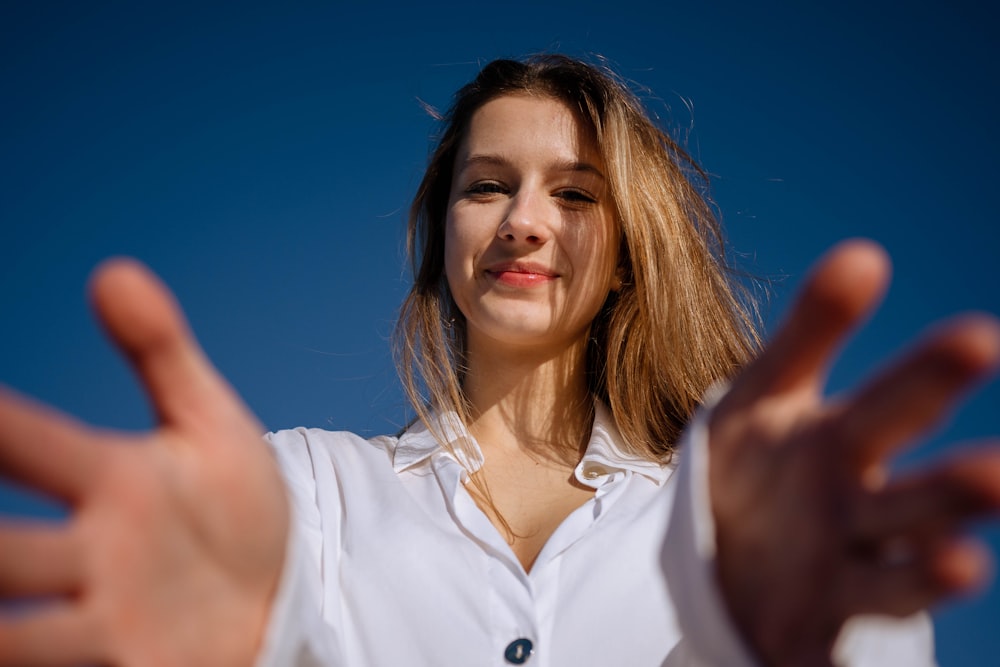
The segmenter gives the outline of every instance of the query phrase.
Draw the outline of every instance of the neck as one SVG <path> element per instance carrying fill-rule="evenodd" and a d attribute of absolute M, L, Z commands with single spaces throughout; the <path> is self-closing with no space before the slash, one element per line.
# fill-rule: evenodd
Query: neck
<path fill-rule="evenodd" d="M 467 371 L 463 387 L 472 407 L 472 422 L 469 426 L 470 431 L 480 444 L 488 458 L 490 453 L 523 453 L 530 457 L 565 466 L 575 466 L 581 457 L 591 430 L 593 417 L 593 399 L 589 393 L 586 377 L 586 336 L 555 354 L 542 351 L 478 345 L 470 338 L 467 359 Z"/>

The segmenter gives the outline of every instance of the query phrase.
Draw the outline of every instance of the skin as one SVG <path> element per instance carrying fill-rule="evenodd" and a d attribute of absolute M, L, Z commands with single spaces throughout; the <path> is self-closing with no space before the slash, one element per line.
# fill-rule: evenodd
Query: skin
<path fill-rule="evenodd" d="M 948 416 L 963 394 L 995 371 L 1000 361 L 1000 327 L 992 316 L 970 313 L 930 330 L 899 359 L 852 392 L 830 398 L 822 396 L 828 367 L 844 337 L 870 313 L 888 284 L 889 262 L 883 251 L 872 243 L 854 240 L 837 247 L 817 266 L 789 317 L 765 353 L 742 375 L 712 415 L 710 480 L 718 543 L 717 571 L 730 611 L 749 644 L 768 666 L 831 666 L 829 652 L 845 619 L 861 612 L 906 616 L 983 583 L 990 569 L 986 547 L 962 535 L 970 518 L 996 512 L 1000 502 L 1000 450 L 995 442 L 956 454 L 919 473 L 891 479 L 886 473 L 891 457 Z"/>
<path fill-rule="evenodd" d="M 472 346 L 520 349 L 535 356 L 562 356 L 587 335 L 591 323 L 612 288 L 618 251 L 616 226 L 603 172 L 605 168 L 595 141 L 570 109 L 552 98 L 504 95 L 487 103 L 472 116 L 469 129 L 457 153 L 446 222 L 445 259 L 447 280 L 453 297 L 467 320 Z"/>
<path fill-rule="evenodd" d="M 589 498 L 593 490 L 576 482 L 573 472 L 590 431 L 592 402 L 585 381 L 585 351 L 590 325 L 616 282 L 617 229 L 603 174 L 604 166 L 594 138 L 568 107 L 552 98 L 520 95 L 497 97 L 473 114 L 468 132 L 457 154 L 446 223 L 445 264 L 450 291 L 467 321 L 467 373 L 465 386 L 475 417 L 470 427 L 484 451 L 485 463 L 479 474 L 489 490 L 489 499 L 472 494 L 510 543 L 525 570 L 529 570 L 545 542 L 566 516 Z"/>
<path fill-rule="evenodd" d="M 54 600 L 27 614 L 0 617 L 0 664 L 22 667 L 91 664 L 141 666 L 252 665 L 282 565 L 289 513 L 282 482 L 253 417 L 201 353 L 166 287 L 136 262 L 116 260 L 98 269 L 90 287 L 94 308 L 110 336 L 137 373 L 159 416 L 160 426 L 150 433 L 126 434 L 93 428 L 5 390 L 0 391 L 0 472 L 66 502 L 72 513 L 66 524 L 0 524 L 0 597 L 51 596 Z"/>
<path fill-rule="evenodd" d="M 717 532 L 717 572 L 720 589 L 735 624 L 763 665 L 828 667 L 830 647 L 845 618 L 858 612 L 908 613 L 978 585 L 988 568 L 983 552 L 960 537 L 967 520 L 1000 510 L 1000 448 L 995 443 L 953 457 L 905 480 L 885 477 L 887 459 L 932 426 L 972 387 L 1000 365 L 1000 326 L 991 316 L 965 316 L 930 331 L 892 365 L 849 395 L 824 398 L 823 379 L 841 341 L 874 306 L 888 279 L 888 260 L 873 244 L 852 241 L 823 257 L 767 352 L 736 381 L 710 418 L 710 489 Z M 93 306 L 112 340 L 135 369 L 159 417 L 160 426 L 150 433 L 128 434 L 99 431 L 6 390 L 0 392 L 0 473 L 66 501 L 72 513 L 64 525 L 5 524 L 0 527 L 0 597 L 46 596 L 52 601 L 19 615 L 0 617 L 0 666 L 58 666 L 104 664 L 134 667 L 249 665 L 258 650 L 284 556 L 290 514 L 281 481 L 253 417 L 203 356 L 167 289 L 141 265 L 118 259 L 99 268 L 92 283 Z M 470 323 L 470 395 L 479 414 L 471 428 L 486 450 L 489 485 L 499 505 L 528 536 L 519 554 L 527 568 L 541 536 L 587 496 L 567 479 L 589 425 L 581 368 L 587 313 L 615 283 L 610 243 L 586 253 L 570 231 L 576 215 L 528 216 L 552 226 L 552 236 L 510 222 L 519 211 L 556 212 L 564 205 L 530 159 L 515 169 L 517 188 L 474 204 L 453 196 L 448 271 Z M 546 284 L 537 297 L 493 291 L 476 271 L 498 251 L 548 260 L 573 279 Z M 530 107 L 557 124 L 549 128 L 585 154 L 586 144 L 559 110 L 545 104 Z M 545 490 L 524 503 L 514 497 L 534 484 Z M 462 225 L 466 205 L 486 212 Z M 887 558 L 898 544 L 905 544 L 904 558 Z M 550 503 L 551 512 L 538 511 L 533 503 Z"/>

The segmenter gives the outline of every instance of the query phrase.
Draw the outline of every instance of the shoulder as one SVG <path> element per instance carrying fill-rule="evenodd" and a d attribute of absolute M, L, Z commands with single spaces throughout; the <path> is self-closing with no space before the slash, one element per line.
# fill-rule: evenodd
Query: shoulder
<path fill-rule="evenodd" d="M 393 436 L 382 435 L 369 438 L 347 431 L 332 431 L 315 428 L 296 427 L 297 428 L 274 431 L 265 434 L 264 438 L 277 450 L 281 449 L 322 448 L 334 450 L 347 447 L 373 448 L 385 451 L 394 447 L 397 438 Z"/>
<path fill-rule="evenodd" d="M 314 478 L 324 470 L 358 466 L 391 469 L 390 461 L 398 440 L 396 437 L 384 435 L 366 438 L 352 432 L 300 427 L 267 433 L 264 438 L 270 445 L 279 465 L 288 477 L 293 479 L 303 477 Z"/>

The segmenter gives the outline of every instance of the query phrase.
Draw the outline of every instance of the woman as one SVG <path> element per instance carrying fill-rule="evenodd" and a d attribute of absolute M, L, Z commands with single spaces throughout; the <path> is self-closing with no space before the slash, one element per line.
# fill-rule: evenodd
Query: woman
<path fill-rule="evenodd" d="M 635 98 L 609 74 L 577 61 L 555 56 L 491 63 L 459 95 L 413 206 L 410 232 L 417 277 L 400 316 L 400 368 L 420 419 L 400 437 L 373 438 L 303 429 L 268 436 L 285 479 L 256 435 L 258 426 L 200 354 L 166 291 L 138 265 L 119 261 L 104 266 L 93 279 L 94 308 L 138 371 L 163 421 L 158 432 L 137 438 L 93 430 L 11 395 L 0 400 L 0 463 L 6 473 L 66 500 L 76 511 L 65 527 L 12 526 L 0 532 L 0 588 L 6 596 L 46 595 L 56 600 L 0 623 L 0 664 L 244 665 L 435 664 L 822 665 L 929 664 L 933 661 L 925 617 L 864 619 L 867 612 L 905 617 L 980 580 L 985 567 L 978 549 L 955 537 L 962 521 L 1000 505 L 1000 455 L 989 451 L 945 463 L 918 478 L 888 481 L 882 471 L 888 455 L 933 423 L 961 392 L 1000 361 L 1000 331 L 992 319 L 968 317 L 938 329 L 895 366 L 851 396 L 822 401 L 822 374 L 837 343 L 873 304 L 886 281 L 887 261 L 870 243 L 845 243 L 821 263 L 773 344 L 724 393 L 721 386 L 757 352 L 751 316 L 726 278 L 716 223 L 689 178 L 699 175 L 685 155 L 647 120 Z"/>

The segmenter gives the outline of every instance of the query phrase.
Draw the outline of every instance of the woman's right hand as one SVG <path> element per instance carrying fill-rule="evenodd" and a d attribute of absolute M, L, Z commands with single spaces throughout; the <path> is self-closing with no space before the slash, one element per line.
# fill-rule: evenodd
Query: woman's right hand
<path fill-rule="evenodd" d="M 717 574 L 724 599 L 743 636 L 767 666 L 830 666 L 832 646 L 843 624 L 851 615 L 869 613 L 908 615 L 982 582 L 989 565 L 983 547 L 963 536 L 968 520 L 1000 510 L 1000 446 L 986 447 L 956 455 L 917 474 L 895 478 L 887 473 L 890 456 L 940 422 L 966 391 L 1000 365 L 1000 326 L 992 317 L 981 315 L 962 317 L 934 329 L 897 362 L 850 394 L 824 397 L 825 378 L 833 356 L 848 332 L 873 308 L 888 281 L 888 261 L 882 251 L 868 242 L 842 244 L 819 263 L 788 319 L 764 354 L 735 381 L 710 418 L 710 488 L 717 540 Z"/>
<path fill-rule="evenodd" d="M 0 615 L 0 665 L 33 666 L 104 664 L 125 667 L 251 666 L 262 638 L 281 571 L 289 522 L 289 507 L 281 477 L 256 420 L 202 354 L 169 291 L 145 268 L 130 260 L 114 260 L 100 268 L 92 283 L 93 306 L 110 336 L 135 369 L 159 417 L 159 427 L 149 433 L 127 434 L 92 428 L 8 391 L 0 391 L 0 474 L 64 501 L 71 511 L 65 522 L 55 524 L 6 520 L 0 524 L 0 598 L 41 598 L 27 605 L 18 604 Z"/>

